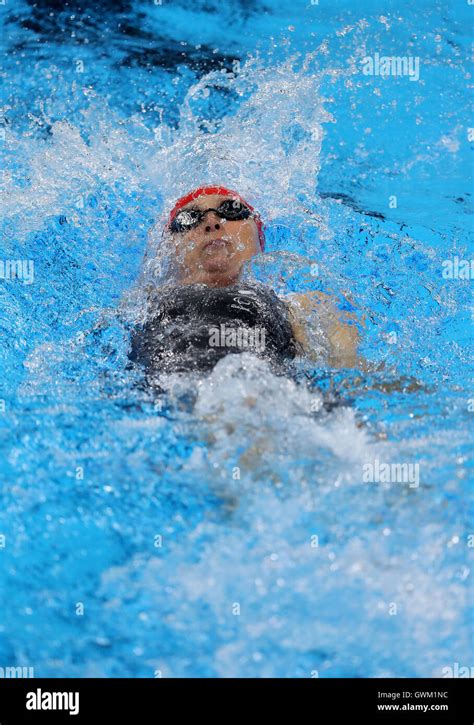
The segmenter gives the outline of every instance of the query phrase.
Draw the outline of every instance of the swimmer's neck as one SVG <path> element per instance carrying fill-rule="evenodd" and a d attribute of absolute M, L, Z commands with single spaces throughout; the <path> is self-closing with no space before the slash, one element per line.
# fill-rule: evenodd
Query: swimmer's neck
<path fill-rule="evenodd" d="M 241 275 L 240 271 L 236 274 L 227 275 L 197 272 L 197 273 L 187 275 L 180 278 L 178 282 L 182 285 L 203 284 L 209 287 L 218 288 L 223 288 L 231 286 L 239 282 Z"/>

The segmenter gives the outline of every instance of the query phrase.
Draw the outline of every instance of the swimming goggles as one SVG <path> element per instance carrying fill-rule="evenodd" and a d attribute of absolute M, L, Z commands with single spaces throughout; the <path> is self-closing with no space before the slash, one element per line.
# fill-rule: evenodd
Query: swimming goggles
<path fill-rule="evenodd" d="M 221 218 L 230 221 L 243 220 L 249 218 L 252 214 L 251 210 L 238 200 L 228 199 L 222 202 L 217 208 L 210 208 L 202 210 L 193 208 L 180 211 L 175 215 L 169 227 L 171 233 L 182 233 L 190 230 L 199 225 L 208 212 L 213 211 Z"/>

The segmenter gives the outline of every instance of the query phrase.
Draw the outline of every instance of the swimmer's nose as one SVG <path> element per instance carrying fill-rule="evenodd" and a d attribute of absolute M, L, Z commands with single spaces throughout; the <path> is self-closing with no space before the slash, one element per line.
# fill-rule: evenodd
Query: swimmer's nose
<path fill-rule="evenodd" d="M 204 230 L 208 233 L 212 231 L 221 229 L 220 217 L 212 210 L 206 216 L 205 220 L 205 225 Z"/>
<path fill-rule="evenodd" d="M 220 223 L 218 222 L 217 222 L 212 226 L 208 224 L 205 227 L 205 231 L 208 232 L 209 232 L 215 229 L 215 230 L 219 230 L 221 227 Z"/>

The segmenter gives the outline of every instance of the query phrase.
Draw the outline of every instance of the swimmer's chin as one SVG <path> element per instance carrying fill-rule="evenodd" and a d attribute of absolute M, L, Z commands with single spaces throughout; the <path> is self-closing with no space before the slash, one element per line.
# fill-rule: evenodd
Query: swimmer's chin
<path fill-rule="evenodd" d="M 206 271 L 228 271 L 233 265 L 233 256 L 232 251 L 227 248 L 214 248 L 211 253 L 209 247 L 204 250 L 200 258 L 200 266 Z"/>
<path fill-rule="evenodd" d="M 201 265 L 203 270 L 208 273 L 226 273 L 232 271 L 232 265 L 228 258 L 224 259 L 217 258 L 213 258 L 208 260 Z"/>

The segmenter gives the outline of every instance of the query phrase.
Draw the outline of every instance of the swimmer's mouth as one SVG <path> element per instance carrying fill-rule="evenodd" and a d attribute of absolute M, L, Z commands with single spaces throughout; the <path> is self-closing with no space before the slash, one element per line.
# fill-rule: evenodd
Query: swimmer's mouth
<path fill-rule="evenodd" d="M 230 240 L 221 238 L 210 240 L 204 244 L 203 249 L 204 252 L 211 253 L 218 250 L 223 250 L 230 246 Z"/>

